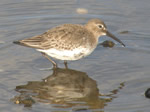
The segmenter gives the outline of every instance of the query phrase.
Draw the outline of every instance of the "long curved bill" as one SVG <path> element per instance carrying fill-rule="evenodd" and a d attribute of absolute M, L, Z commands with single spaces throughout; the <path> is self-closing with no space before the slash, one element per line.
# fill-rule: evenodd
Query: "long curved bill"
<path fill-rule="evenodd" d="M 106 33 L 107 37 L 108 36 L 115 40 L 125 47 L 125 44 L 120 40 L 108 31 Z"/>

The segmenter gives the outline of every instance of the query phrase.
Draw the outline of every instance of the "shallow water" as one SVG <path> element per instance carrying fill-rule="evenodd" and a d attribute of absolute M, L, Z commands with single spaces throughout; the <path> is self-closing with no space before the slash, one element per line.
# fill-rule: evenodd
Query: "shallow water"
<path fill-rule="evenodd" d="M 150 111 L 149 102 L 150 104 L 150 99 L 145 98 L 144 93 L 150 86 L 150 31 L 149 33 L 150 25 L 150 13 L 149 0 L 115 0 L 111 1 L 101 0 L 81 0 L 72 1 L 68 0 L 17 0 L 2 0 L 0 4 L 0 61 L 0 112 L 23 112 L 21 111 L 30 112 L 38 112 L 42 111 L 47 112 L 90 112 L 146 112 Z M 78 61 L 73 61 L 68 64 L 69 68 L 68 70 L 64 69 L 63 62 L 56 60 L 61 69 L 55 71 L 45 68 L 51 68 L 52 66 L 40 53 L 32 49 L 12 44 L 13 41 L 22 39 L 40 34 L 52 27 L 65 23 L 74 23 L 83 24 L 92 18 L 101 18 L 107 25 L 108 29 L 127 45 L 125 48 L 115 42 L 116 46 L 112 48 L 105 48 L 99 45 L 91 55 Z M 108 37 L 102 37 L 99 42 L 110 39 Z M 78 12 L 80 7 L 84 9 L 83 13 Z"/>

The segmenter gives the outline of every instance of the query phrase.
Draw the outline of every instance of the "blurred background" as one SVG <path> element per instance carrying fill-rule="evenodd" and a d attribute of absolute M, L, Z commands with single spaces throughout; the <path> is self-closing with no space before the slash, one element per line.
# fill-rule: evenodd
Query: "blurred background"
<path fill-rule="evenodd" d="M 108 0 L 110 1 L 102 0 L 34 0 L 1 0 L 0 5 L 0 112 L 42 112 L 40 111 L 48 112 L 146 112 L 150 111 L 149 102 L 150 104 L 150 99 L 145 98 L 144 93 L 150 86 L 150 18 L 150 0 Z M 88 20 L 93 18 L 98 18 L 103 20 L 107 26 L 108 30 L 125 43 L 126 47 L 124 48 L 118 43 L 114 41 L 115 46 L 111 48 L 98 45 L 95 51 L 89 56 L 77 61 L 70 61 L 68 64 L 69 69 L 66 70 L 62 61 L 56 60 L 60 68 L 56 70 L 51 70 L 52 64 L 39 53 L 33 49 L 15 45 L 11 42 L 19 40 L 37 35 L 43 33 L 49 29 L 58 25 L 66 23 L 79 24 L 85 24 Z M 108 37 L 104 36 L 100 38 L 99 43 L 101 43 L 107 40 L 112 40 Z"/>

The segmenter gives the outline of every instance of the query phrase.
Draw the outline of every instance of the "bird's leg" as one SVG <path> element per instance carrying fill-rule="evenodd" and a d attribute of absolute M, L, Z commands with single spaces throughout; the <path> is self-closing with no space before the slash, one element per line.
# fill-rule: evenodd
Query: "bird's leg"
<path fill-rule="evenodd" d="M 67 62 L 68 61 L 64 60 L 64 64 L 66 69 L 68 69 Z"/>
<path fill-rule="evenodd" d="M 57 64 L 46 55 L 45 53 L 41 52 L 43 56 L 49 60 L 53 65 L 54 68 L 57 68 Z"/>

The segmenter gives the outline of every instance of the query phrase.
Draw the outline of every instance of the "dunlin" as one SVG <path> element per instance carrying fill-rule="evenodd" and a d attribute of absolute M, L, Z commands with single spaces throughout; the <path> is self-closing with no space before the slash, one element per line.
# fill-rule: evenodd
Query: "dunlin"
<path fill-rule="evenodd" d="M 78 60 L 92 53 L 98 44 L 98 40 L 100 36 L 106 35 L 117 41 L 123 45 L 124 47 L 125 45 L 125 44 L 108 31 L 106 26 L 104 22 L 102 20 L 98 19 L 90 19 L 85 25 L 75 24 L 65 24 L 55 27 L 40 35 L 35 36 L 30 38 L 24 39 L 25 40 L 14 41 L 15 44 L 17 44 L 29 47 L 34 48 L 38 51 L 40 51 L 48 60 L 52 62 L 53 65 L 56 69 L 57 65 L 54 61 L 49 58 L 49 56 L 56 59 L 63 60 L 64 60 L 65 65 L 68 60 Z"/>

